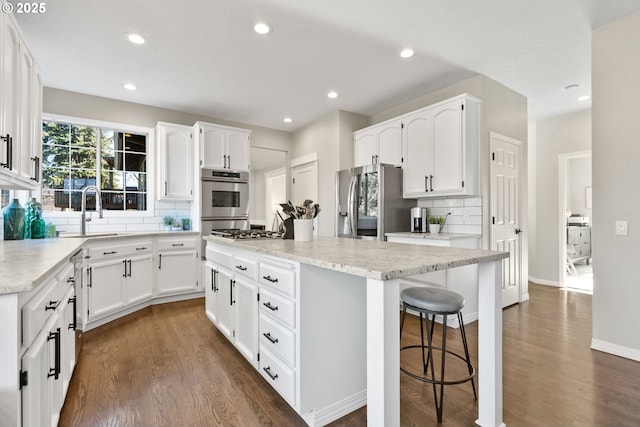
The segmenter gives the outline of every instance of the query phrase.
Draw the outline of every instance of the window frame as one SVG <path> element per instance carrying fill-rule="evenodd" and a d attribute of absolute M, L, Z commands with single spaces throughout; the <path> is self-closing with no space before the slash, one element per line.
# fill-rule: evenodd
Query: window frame
<path fill-rule="evenodd" d="M 147 210 L 143 211 L 135 210 L 103 210 L 104 218 L 108 218 L 145 217 L 149 218 L 155 216 L 155 185 L 157 168 L 156 164 L 155 149 L 155 129 L 153 128 L 130 124 L 82 118 L 78 117 L 46 113 L 42 113 L 41 126 L 43 121 L 55 121 L 69 124 L 102 128 L 124 132 L 128 132 L 147 135 L 147 150 L 146 155 L 149 168 L 147 172 Z M 74 218 L 81 214 L 79 211 L 44 211 L 43 213 L 49 218 Z M 42 184 L 38 189 L 38 198 L 41 199 L 42 195 Z M 42 138 L 39 144 L 43 145 Z M 96 149 L 100 150 L 99 143 Z"/>

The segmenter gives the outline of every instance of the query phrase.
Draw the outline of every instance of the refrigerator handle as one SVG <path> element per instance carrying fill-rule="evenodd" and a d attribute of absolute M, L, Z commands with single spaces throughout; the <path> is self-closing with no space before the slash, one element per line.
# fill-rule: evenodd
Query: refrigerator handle
<path fill-rule="evenodd" d="M 357 184 L 357 176 L 351 176 L 351 179 L 349 187 L 349 191 L 347 200 L 348 208 L 347 212 L 348 212 L 346 220 L 349 221 L 350 229 L 350 237 L 356 237 L 356 218 L 357 210 L 355 200 L 356 195 L 355 195 Z"/>

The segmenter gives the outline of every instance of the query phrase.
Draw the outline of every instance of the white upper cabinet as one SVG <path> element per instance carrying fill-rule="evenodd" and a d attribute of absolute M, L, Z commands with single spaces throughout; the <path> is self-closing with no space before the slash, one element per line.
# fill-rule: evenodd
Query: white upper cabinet
<path fill-rule="evenodd" d="M 159 160 L 158 199 L 163 200 L 175 200 L 186 201 L 193 200 L 194 175 L 193 158 L 193 140 L 192 127 L 160 122 L 156 126 L 156 135 L 160 152 Z"/>
<path fill-rule="evenodd" d="M 480 100 L 466 95 L 462 95 L 408 114 L 403 117 L 403 155 L 405 162 L 403 169 L 403 197 L 408 198 L 440 197 L 449 196 L 470 196 L 479 194 L 479 122 Z"/>
<path fill-rule="evenodd" d="M 249 140 L 251 132 L 247 130 L 199 122 L 194 125 L 194 133 L 196 137 L 196 142 L 200 155 L 200 166 L 204 168 L 236 170 L 245 171 L 249 171 Z"/>
<path fill-rule="evenodd" d="M 40 178 L 41 138 L 41 105 L 42 87 L 37 67 L 11 15 L 2 13 L 0 17 L 0 94 L 0 153 L 0 184 L 4 188 L 35 190 L 39 184 Z"/>
<path fill-rule="evenodd" d="M 357 167 L 369 164 L 384 163 L 400 166 L 402 165 L 402 121 L 394 119 L 377 125 L 354 132 L 354 145 L 355 149 L 354 158 L 354 166 Z"/>

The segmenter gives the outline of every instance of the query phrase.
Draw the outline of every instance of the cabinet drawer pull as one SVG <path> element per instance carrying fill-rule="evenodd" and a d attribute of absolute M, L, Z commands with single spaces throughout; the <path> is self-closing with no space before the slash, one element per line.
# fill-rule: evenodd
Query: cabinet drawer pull
<path fill-rule="evenodd" d="M 46 306 L 45 307 L 45 311 L 51 310 L 55 310 L 56 309 L 58 305 L 58 301 L 49 301 L 48 305 Z"/>
<path fill-rule="evenodd" d="M 54 367 L 49 369 L 47 376 L 47 378 L 54 377 L 57 381 L 61 372 L 61 335 L 60 328 L 57 328 L 56 332 L 50 332 L 46 341 L 55 340 L 55 356 Z"/>
<path fill-rule="evenodd" d="M 433 175 L 430 175 L 430 191 L 433 192 Z"/>
<path fill-rule="evenodd" d="M 271 373 L 271 371 L 270 366 L 264 368 L 263 369 L 272 380 L 276 380 L 278 377 L 278 375 L 276 373 L 275 375 Z"/>
<path fill-rule="evenodd" d="M 278 343 L 279 340 L 277 338 L 273 338 L 270 334 L 270 332 L 266 333 L 263 333 L 263 336 L 267 338 L 272 344 Z"/>
<path fill-rule="evenodd" d="M 428 180 L 429 180 L 428 176 L 425 175 L 425 192 L 426 192 L 430 191 L 428 189 Z"/>
<path fill-rule="evenodd" d="M 272 306 L 270 302 L 265 302 L 267 303 L 263 303 L 264 306 L 273 311 L 277 311 L 278 310 L 278 306 Z"/>
<path fill-rule="evenodd" d="M 174 243 L 173 242 L 172 247 L 180 247 L 184 246 L 184 243 Z"/>
<path fill-rule="evenodd" d="M 117 251 L 112 251 L 108 252 L 103 252 L 103 255 L 106 255 L 117 254 Z"/>
<path fill-rule="evenodd" d="M 145 247 L 137 247 L 136 250 L 138 251 L 142 250 L 146 250 L 149 248 Z"/>
<path fill-rule="evenodd" d="M 269 275 L 265 276 L 263 276 L 264 279 L 272 283 L 277 283 L 278 281 L 278 279 L 277 278 L 273 278 Z"/>
<path fill-rule="evenodd" d="M 245 267 L 241 265 L 236 265 L 236 268 L 242 271 L 247 271 L 247 267 Z"/>

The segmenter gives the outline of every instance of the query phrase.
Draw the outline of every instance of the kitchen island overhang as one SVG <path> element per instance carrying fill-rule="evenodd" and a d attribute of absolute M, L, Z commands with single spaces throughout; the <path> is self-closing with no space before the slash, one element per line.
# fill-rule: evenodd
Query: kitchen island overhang
<path fill-rule="evenodd" d="M 482 250 L 396 244 L 385 242 L 325 237 L 317 237 L 307 242 L 275 239 L 235 240 L 208 236 L 203 238 L 214 244 L 298 263 L 362 278 L 366 280 L 366 396 L 368 425 L 398 426 L 400 421 L 400 375 L 399 310 L 399 279 L 421 273 L 459 267 L 472 264 L 479 264 L 478 299 L 479 303 L 478 352 L 480 381 L 477 424 L 483 427 L 496 427 L 504 425 L 502 421 L 502 311 L 501 304 L 502 282 L 502 259 L 507 258 L 509 253 Z"/>

